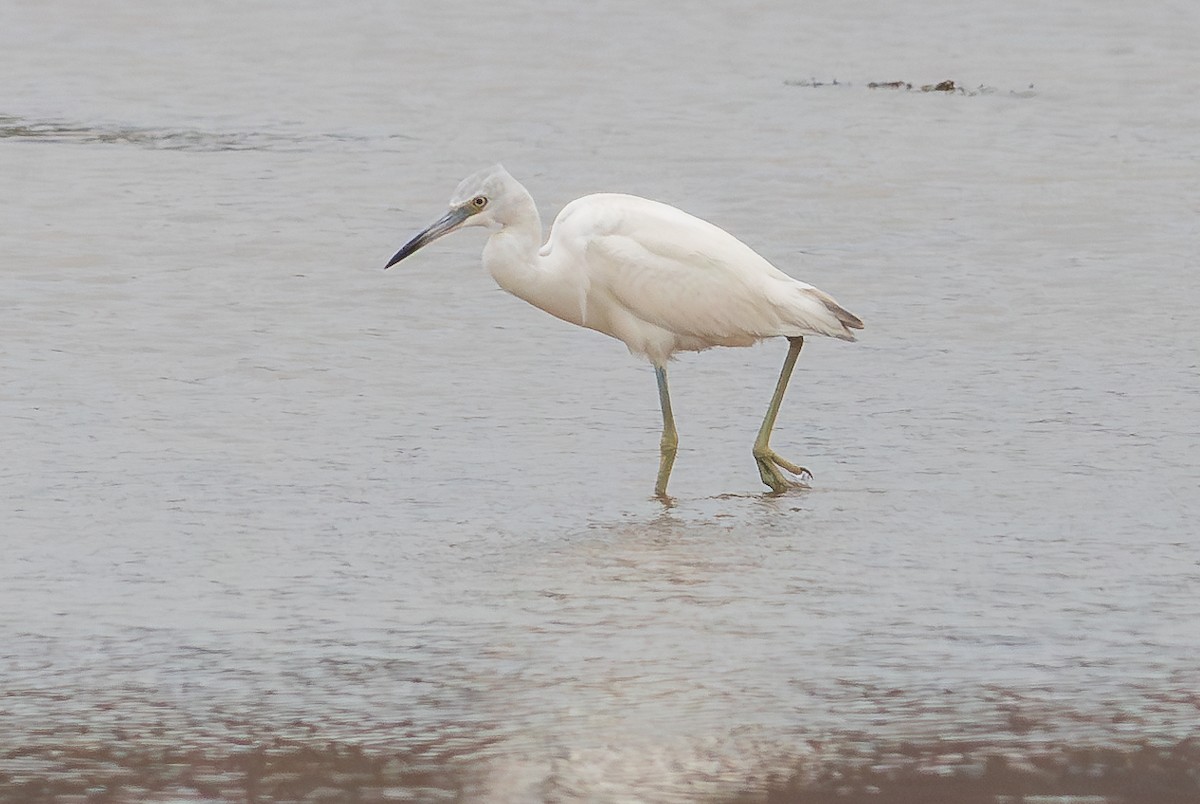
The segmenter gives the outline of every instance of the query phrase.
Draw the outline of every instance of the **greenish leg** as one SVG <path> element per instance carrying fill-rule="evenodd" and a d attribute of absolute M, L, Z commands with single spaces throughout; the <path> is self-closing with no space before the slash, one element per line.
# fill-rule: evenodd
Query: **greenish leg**
<path fill-rule="evenodd" d="M 763 482 L 776 493 L 784 492 L 789 486 L 805 485 L 785 476 L 780 470 L 785 470 L 804 479 L 813 477 L 808 469 L 785 460 L 771 449 L 769 441 L 782 401 L 797 359 L 803 345 L 803 337 L 789 337 L 789 350 L 780 374 L 775 391 L 754 444 L 753 453 Z"/>
<path fill-rule="evenodd" d="M 663 419 L 663 430 L 660 445 L 660 465 L 655 488 L 655 495 L 661 498 L 667 498 L 666 490 L 668 481 L 677 452 L 678 436 L 673 417 L 668 389 L 665 367 L 655 366 L 655 370 Z"/>

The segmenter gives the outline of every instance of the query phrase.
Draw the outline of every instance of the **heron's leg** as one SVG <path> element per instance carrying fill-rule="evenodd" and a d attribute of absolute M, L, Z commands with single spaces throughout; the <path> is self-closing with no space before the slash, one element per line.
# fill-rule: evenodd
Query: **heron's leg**
<path fill-rule="evenodd" d="M 663 419 L 663 428 L 660 446 L 660 465 L 655 488 L 656 496 L 665 498 L 667 485 L 676 455 L 678 443 L 678 437 L 672 413 L 665 368 L 661 366 L 655 366 L 655 370 Z"/>
<path fill-rule="evenodd" d="M 769 446 L 769 441 L 779 410 L 781 403 L 803 343 L 803 336 L 789 337 L 789 350 L 780 374 L 775 391 L 754 444 L 753 452 L 763 482 L 775 492 L 781 492 L 792 485 L 803 485 L 784 476 L 780 469 L 793 473 L 802 479 L 811 477 L 809 470 L 784 459 Z"/>

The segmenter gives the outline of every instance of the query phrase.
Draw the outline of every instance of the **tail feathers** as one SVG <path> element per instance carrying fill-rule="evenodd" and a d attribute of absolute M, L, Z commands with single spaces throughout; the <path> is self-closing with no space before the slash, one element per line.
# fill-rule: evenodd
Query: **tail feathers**
<path fill-rule="evenodd" d="M 840 332 L 835 331 L 830 333 L 833 337 L 850 341 L 856 340 L 855 335 L 849 330 L 861 330 L 865 327 L 863 321 L 841 306 L 829 295 L 815 288 L 809 288 L 806 292 L 819 301 L 829 313 L 836 318 Z"/>
<path fill-rule="evenodd" d="M 835 303 L 827 303 L 828 309 L 836 316 L 839 322 L 849 329 L 860 330 L 864 329 L 864 323 L 855 315 Z"/>

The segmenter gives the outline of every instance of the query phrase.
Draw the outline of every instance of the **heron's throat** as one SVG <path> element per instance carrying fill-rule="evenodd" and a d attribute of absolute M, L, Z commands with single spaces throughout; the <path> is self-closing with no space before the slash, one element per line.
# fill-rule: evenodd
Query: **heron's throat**
<path fill-rule="evenodd" d="M 482 260 L 485 267 L 503 289 L 529 301 L 527 292 L 538 284 L 541 274 L 538 251 L 541 245 L 542 233 L 541 221 L 533 201 L 529 199 L 527 204 L 520 204 L 500 229 L 490 236 L 483 250 Z"/>
<path fill-rule="evenodd" d="M 541 273 L 538 252 L 540 235 L 507 226 L 490 236 L 484 248 L 482 259 L 485 268 L 503 289 L 528 300 L 528 293 L 538 285 Z"/>
<path fill-rule="evenodd" d="M 577 325 L 586 326 L 582 291 L 576 272 L 564 270 L 561 261 L 540 254 L 540 224 L 535 221 L 531 226 L 519 228 L 508 225 L 490 237 L 483 251 L 483 264 L 502 289 L 556 317 Z"/>

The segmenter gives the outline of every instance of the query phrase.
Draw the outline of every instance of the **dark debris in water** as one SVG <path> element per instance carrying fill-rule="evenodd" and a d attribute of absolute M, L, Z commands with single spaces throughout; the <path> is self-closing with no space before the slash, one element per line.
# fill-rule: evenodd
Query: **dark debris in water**
<path fill-rule="evenodd" d="M 19 117 L 0 114 L 0 139 L 46 143 L 125 145 L 157 150 L 213 152 L 230 151 L 308 151 L 323 146 L 367 145 L 373 142 L 373 138 L 353 134 L 331 133 L 290 133 L 275 131 L 208 131 L 193 129 L 173 129 L 130 126 L 115 124 L 89 124 L 48 120 L 30 120 Z M 387 135 L 385 139 L 404 138 L 400 135 Z"/>
<path fill-rule="evenodd" d="M 1001 90 L 982 84 L 974 88 L 968 88 L 952 80 L 945 80 L 933 83 L 915 85 L 911 82 L 900 80 L 891 81 L 872 81 L 865 84 L 866 88 L 874 90 L 892 90 L 906 92 L 915 91 L 925 93 L 934 92 L 970 96 L 999 94 Z M 853 87 L 853 84 L 835 79 L 828 81 L 822 81 L 815 78 L 785 81 L 785 85 L 811 88 L 830 87 Z M 1034 85 L 1030 84 L 1026 90 L 1010 90 L 1007 94 L 1013 97 L 1031 97 L 1035 96 Z"/>

